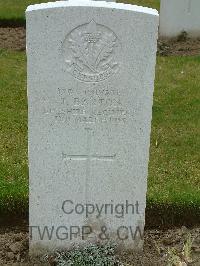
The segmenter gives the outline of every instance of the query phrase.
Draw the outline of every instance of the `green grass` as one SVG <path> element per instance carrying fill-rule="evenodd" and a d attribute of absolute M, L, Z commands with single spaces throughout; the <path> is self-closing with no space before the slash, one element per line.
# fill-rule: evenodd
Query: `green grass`
<path fill-rule="evenodd" d="M 148 202 L 155 204 L 171 204 L 183 206 L 200 206 L 200 159 L 198 155 L 200 144 L 199 106 L 200 92 L 199 88 L 200 82 L 200 57 L 158 57 L 157 64 L 153 112 L 153 118 L 150 155 L 148 191 Z M 0 56 L 0 133 L 0 212 L 9 209 L 20 207 L 26 209 L 28 205 L 28 181 L 27 158 L 27 111 L 26 88 L 26 60 L 24 52 L 15 52 L 1 51 Z"/>
<path fill-rule="evenodd" d="M 156 82 L 154 98 L 153 115 L 153 120 L 150 157 L 149 172 L 149 187 L 148 194 L 149 200 L 156 202 L 177 203 L 191 205 L 196 205 L 200 206 L 200 158 L 199 154 L 200 140 L 200 92 L 199 88 L 200 84 L 200 57 L 162 57 L 158 59 L 156 75 Z"/>
<path fill-rule="evenodd" d="M 0 3 L 0 21 L 8 20 L 12 20 L 17 22 L 20 21 L 21 23 L 25 22 L 25 10 L 27 6 L 31 4 L 35 4 L 43 2 L 50 2 L 47 0 L 1 0 Z M 160 0 L 127 0 L 123 1 L 117 1 L 126 3 L 135 4 L 151 7 L 159 9 L 159 4 Z M 50 0 L 53 1 L 55 0 Z"/>
<path fill-rule="evenodd" d="M 27 175 L 28 177 L 27 164 L 27 112 L 26 89 L 26 61 L 24 53 L 8 52 L 0 50 L 0 125 L 0 198 L 0 213 L 3 209 L 9 211 L 18 206 L 27 206 L 28 190 L 28 182 Z"/>
<path fill-rule="evenodd" d="M 144 6 L 157 9 L 158 11 L 160 8 L 160 0 L 125 0 L 121 1 L 122 0 L 116 2 L 121 2 L 131 4 L 137 5 Z"/>
<path fill-rule="evenodd" d="M 1 0 L 0 3 L 0 20 L 22 20 L 22 21 L 25 20 L 25 10 L 28 5 L 33 4 L 40 3 L 44 1 L 36 0 Z"/>

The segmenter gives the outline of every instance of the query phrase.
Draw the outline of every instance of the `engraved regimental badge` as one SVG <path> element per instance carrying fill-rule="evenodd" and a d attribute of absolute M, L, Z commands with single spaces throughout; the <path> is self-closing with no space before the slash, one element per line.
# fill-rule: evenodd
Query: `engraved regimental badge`
<path fill-rule="evenodd" d="M 79 26 L 74 29 L 67 35 L 65 40 L 63 44 L 63 52 L 68 71 L 77 79 L 81 81 L 88 82 L 98 82 L 107 79 L 112 75 L 118 71 L 119 67 L 119 61 L 118 57 L 119 53 L 120 45 L 119 41 L 115 33 L 107 27 L 103 25 L 98 24 L 92 20 L 91 22 Z"/>

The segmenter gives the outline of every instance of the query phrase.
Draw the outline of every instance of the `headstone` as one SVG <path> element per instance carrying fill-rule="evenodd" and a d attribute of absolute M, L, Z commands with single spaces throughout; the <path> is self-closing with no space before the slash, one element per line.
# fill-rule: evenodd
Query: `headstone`
<path fill-rule="evenodd" d="M 169 38 L 176 37 L 182 33 L 183 32 L 187 32 L 189 37 L 200 37 L 200 1 L 198 0 L 161 0 L 160 15 L 160 24 L 159 31 L 161 36 Z"/>
<path fill-rule="evenodd" d="M 113 241 L 127 249 L 138 249 L 142 248 L 146 198 L 148 158 L 149 150 L 155 63 L 158 21 L 158 14 L 156 10 L 123 4 L 110 3 L 93 1 L 66 1 L 29 6 L 26 13 L 27 23 L 28 96 L 29 112 L 29 164 L 30 186 L 30 251 L 35 254 L 60 248 L 67 248 L 75 244 L 86 244 L 93 241 Z"/>

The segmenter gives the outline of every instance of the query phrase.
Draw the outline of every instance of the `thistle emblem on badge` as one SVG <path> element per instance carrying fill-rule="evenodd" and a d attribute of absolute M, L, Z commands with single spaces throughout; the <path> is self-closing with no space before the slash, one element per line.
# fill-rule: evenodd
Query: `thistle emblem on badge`
<path fill-rule="evenodd" d="M 77 79 L 84 82 L 99 82 L 109 78 L 111 76 L 117 72 L 119 68 L 118 51 L 120 48 L 120 44 L 118 39 L 115 33 L 107 27 L 103 25 L 98 24 L 93 20 L 88 23 L 79 26 L 72 30 L 66 37 L 63 44 L 63 52 L 65 61 L 67 65 L 67 70 Z"/>

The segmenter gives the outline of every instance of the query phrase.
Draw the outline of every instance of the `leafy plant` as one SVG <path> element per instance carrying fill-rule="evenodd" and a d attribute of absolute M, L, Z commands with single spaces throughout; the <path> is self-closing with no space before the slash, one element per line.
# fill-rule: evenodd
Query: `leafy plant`
<path fill-rule="evenodd" d="M 123 264 L 116 258 L 115 253 L 115 246 L 110 243 L 108 243 L 104 245 L 90 244 L 84 248 L 77 247 L 70 251 L 57 251 L 55 255 L 53 260 L 54 264 L 52 265 L 61 266 L 100 266 L 104 265 L 109 266 L 123 266 Z"/>

